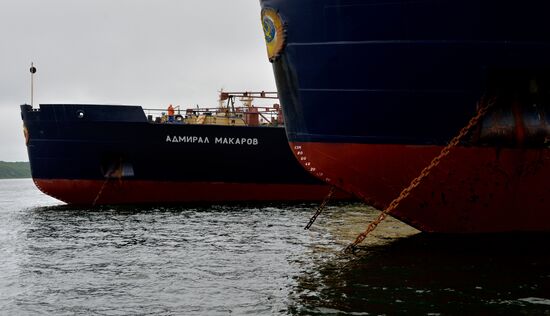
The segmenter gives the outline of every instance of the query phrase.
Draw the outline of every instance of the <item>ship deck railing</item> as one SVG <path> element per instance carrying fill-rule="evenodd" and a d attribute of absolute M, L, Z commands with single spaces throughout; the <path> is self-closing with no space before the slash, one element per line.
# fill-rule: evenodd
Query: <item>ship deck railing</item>
<path fill-rule="evenodd" d="M 248 116 L 258 115 L 262 122 L 262 123 L 257 126 L 282 126 L 282 110 L 277 104 L 271 107 L 263 106 L 253 106 L 249 107 L 245 106 L 239 107 L 230 107 L 194 108 L 178 109 L 174 110 L 174 120 L 168 120 L 168 108 L 142 108 L 150 123 L 165 124 L 192 124 L 190 123 L 186 123 L 187 119 L 201 117 L 201 116 L 208 117 L 226 118 L 233 119 L 243 119 Z"/>

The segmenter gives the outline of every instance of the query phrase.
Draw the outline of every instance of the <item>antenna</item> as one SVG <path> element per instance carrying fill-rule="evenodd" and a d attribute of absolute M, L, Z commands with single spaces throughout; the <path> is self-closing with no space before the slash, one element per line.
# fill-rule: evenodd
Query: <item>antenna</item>
<path fill-rule="evenodd" d="M 31 107 L 33 107 L 34 91 L 34 74 L 35 74 L 37 70 L 34 66 L 33 62 L 31 62 L 30 72 L 31 74 Z"/>

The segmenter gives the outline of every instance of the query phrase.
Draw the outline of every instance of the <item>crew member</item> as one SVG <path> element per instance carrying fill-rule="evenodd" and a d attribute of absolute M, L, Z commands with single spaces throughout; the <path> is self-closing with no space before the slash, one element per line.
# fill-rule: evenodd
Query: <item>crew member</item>
<path fill-rule="evenodd" d="M 174 120 L 175 111 L 173 106 L 171 105 L 173 104 L 170 104 L 167 110 L 168 114 L 168 120 L 169 122 L 173 122 Z"/>

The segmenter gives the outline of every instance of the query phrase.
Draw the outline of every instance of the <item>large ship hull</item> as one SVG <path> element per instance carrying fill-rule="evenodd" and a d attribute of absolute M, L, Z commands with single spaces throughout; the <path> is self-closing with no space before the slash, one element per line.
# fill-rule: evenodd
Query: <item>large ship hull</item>
<path fill-rule="evenodd" d="M 549 111 L 550 107 L 550 24 L 544 15 L 550 10 L 550 4 L 543 1 L 454 1 L 286 0 L 261 0 L 266 41 L 283 41 L 275 51 L 270 51 L 289 139 L 295 154 L 306 169 L 319 178 L 356 195 L 368 203 L 383 209 L 416 177 L 476 113 L 479 103 L 492 103 L 491 111 L 470 132 L 391 215 L 423 231 L 451 233 L 470 233 L 550 230 L 550 208 L 547 201 L 550 191 Z M 276 31 L 268 32 L 270 23 L 283 26 Z"/>
<path fill-rule="evenodd" d="M 296 161 L 289 147 L 283 128 L 277 127 L 222 126 L 177 124 L 159 124 L 148 121 L 141 107 L 135 106 L 65 105 L 41 105 L 39 111 L 23 104 L 22 113 L 32 174 L 35 184 L 45 193 L 62 201 L 73 204 L 200 203 L 255 201 L 319 201 L 329 192 L 328 186 L 304 171 Z"/>

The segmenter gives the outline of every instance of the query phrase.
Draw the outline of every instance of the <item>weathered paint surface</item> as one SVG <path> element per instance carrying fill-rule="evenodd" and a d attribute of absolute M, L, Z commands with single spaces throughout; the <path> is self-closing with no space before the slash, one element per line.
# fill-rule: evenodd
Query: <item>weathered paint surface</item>
<path fill-rule="evenodd" d="M 550 201 L 550 187 L 546 185 L 550 175 L 550 149 L 457 147 L 451 153 L 391 215 L 424 232 L 457 233 L 472 233 L 526 231 L 550 231 L 550 213 L 547 206 Z M 292 143 L 293 149 L 304 167 L 326 181 L 358 196 L 369 204 L 381 209 L 387 206 L 430 162 L 442 150 L 440 146 L 386 145 L 358 144 L 306 143 Z"/>

